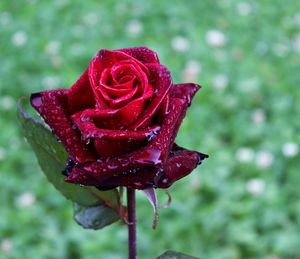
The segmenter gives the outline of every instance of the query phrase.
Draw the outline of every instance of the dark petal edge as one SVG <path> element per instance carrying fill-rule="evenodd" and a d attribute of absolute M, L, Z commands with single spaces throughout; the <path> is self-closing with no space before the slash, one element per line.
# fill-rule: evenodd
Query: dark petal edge
<path fill-rule="evenodd" d="M 67 102 L 66 90 L 62 89 L 60 90 L 56 90 L 48 91 L 37 93 L 32 94 L 30 100 L 33 107 L 38 111 L 45 121 L 50 127 L 59 140 L 61 140 L 70 156 L 75 160 L 80 163 L 95 160 L 94 153 L 93 155 L 81 141 L 80 137 L 77 133 L 72 127 L 72 125 L 68 118 L 67 114 L 65 110 Z"/>

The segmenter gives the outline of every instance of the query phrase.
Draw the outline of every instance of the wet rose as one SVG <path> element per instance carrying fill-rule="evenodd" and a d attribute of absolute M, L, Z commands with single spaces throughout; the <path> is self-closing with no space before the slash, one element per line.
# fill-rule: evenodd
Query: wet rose
<path fill-rule="evenodd" d="M 31 99 L 31 104 L 41 115 L 57 137 L 64 145 L 69 155 L 65 171 L 67 175 L 66 181 L 79 184 L 96 186 L 101 189 L 107 189 L 119 186 L 125 186 L 140 189 L 152 187 L 157 188 L 167 188 L 174 182 L 187 175 L 207 156 L 198 152 L 185 149 L 174 143 L 177 132 L 194 95 L 201 88 L 195 84 L 173 84 L 170 73 L 166 67 L 161 64 L 155 52 L 144 47 L 115 50 L 101 50 L 93 59 L 86 70 L 70 89 L 63 89 L 53 90 L 32 94 Z"/>

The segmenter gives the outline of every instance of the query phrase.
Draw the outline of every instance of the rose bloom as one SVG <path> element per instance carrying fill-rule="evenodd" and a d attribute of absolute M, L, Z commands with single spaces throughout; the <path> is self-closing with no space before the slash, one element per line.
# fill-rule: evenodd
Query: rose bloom
<path fill-rule="evenodd" d="M 200 86 L 195 84 L 173 84 L 170 73 L 166 67 L 161 65 L 155 52 L 145 47 L 139 47 L 116 50 L 100 50 L 91 62 L 86 70 L 71 88 L 47 91 L 31 94 L 31 104 L 41 115 L 57 137 L 63 144 L 69 155 L 64 173 L 67 175 L 66 182 L 95 186 L 103 190 L 121 186 L 125 186 L 137 189 L 153 188 L 167 188 L 174 182 L 187 175 L 208 156 L 198 152 L 187 150 L 175 144 L 174 141 L 180 125 L 195 93 L 199 90 Z"/>

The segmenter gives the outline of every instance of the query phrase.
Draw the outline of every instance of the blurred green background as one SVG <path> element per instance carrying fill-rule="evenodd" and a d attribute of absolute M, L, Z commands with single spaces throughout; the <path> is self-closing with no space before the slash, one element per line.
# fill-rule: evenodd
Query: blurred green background
<path fill-rule="evenodd" d="M 182 126 L 178 139 L 179 144 L 210 154 L 210 158 L 190 175 L 170 188 L 174 200 L 169 209 L 160 209 L 160 223 L 156 231 L 151 230 L 152 210 L 142 193 L 138 193 L 138 233 L 140 258 L 153 258 L 169 248 L 204 258 L 265 258 L 269 259 L 288 258 L 300 258 L 300 175 L 299 171 L 300 111 L 300 2 L 288 0 L 239 1 L 235 0 L 205 1 L 160 1 L 125 1 L 107 0 L 103 1 L 55 0 L 1 0 L 0 5 L 0 212 L 0 258 L 127 258 L 127 231 L 125 225 L 118 223 L 99 231 L 85 231 L 72 220 L 72 206 L 51 185 L 41 173 L 34 155 L 29 146 L 25 143 L 16 120 L 16 106 L 18 98 L 43 89 L 66 88 L 73 83 L 87 66 L 94 54 L 101 48 L 113 49 L 132 46 L 144 45 L 157 51 L 161 60 L 171 71 L 175 82 L 199 82 L 203 87 L 194 101 Z M 168 198 L 160 192 L 160 203 Z"/>

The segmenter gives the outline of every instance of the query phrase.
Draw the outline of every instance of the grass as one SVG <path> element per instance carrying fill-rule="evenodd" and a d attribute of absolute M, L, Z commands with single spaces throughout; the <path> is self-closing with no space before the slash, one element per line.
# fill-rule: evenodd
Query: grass
<path fill-rule="evenodd" d="M 170 189 L 174 200 L 169 209 L 160 209 L 160 224 L 155 232 L 151 229 L 152 213 L 150 206 L 142 194 L 138 194 L 139 252 L 141 258 L 153 258 L 169 248 L 204 258 L 300 258 L 300 201 L 299 150 L 300 80 L 299 68 L 300 60 L 300 4 L 295 1 L 239 1 L 231 0 L 209 1 L 85 1 L 55 0 L 51 1 L 25 0 L 5 0 L 0 2 L 0 166 L 0 258 L 126 258 L 127 228 L 119 223 L 97 232 L 83 230 L 73 222 L 71 204 L 61 196 L 46 180 L 40 171 L 33 153 L 23 139 L 15 117 L 17 98 L 44 89 L 67 88 L 77 79 L 95 53 L 101 48 L 115 49 L 124 47 L 144 45 L 157 51 L 161 60 L 171 71 L 175 82 L 194 81 L 203 86 L 188 113 L 178 137 L 178 142 L 183 145 L 209 154 L 210 158 L 191 175 L 176 184 Z M 161 204 L 168 197 L 159 193 Z"/>

